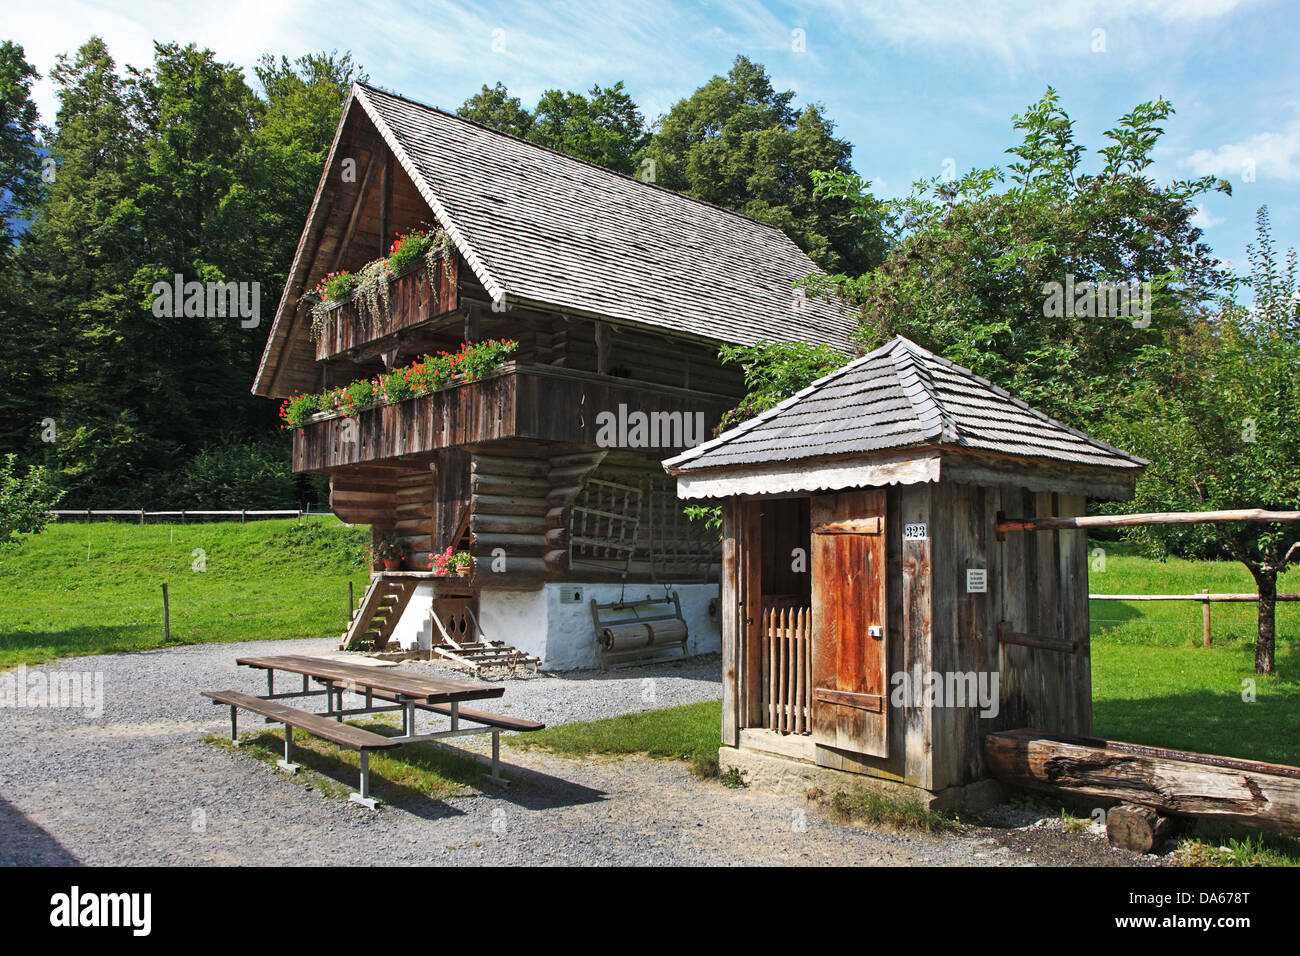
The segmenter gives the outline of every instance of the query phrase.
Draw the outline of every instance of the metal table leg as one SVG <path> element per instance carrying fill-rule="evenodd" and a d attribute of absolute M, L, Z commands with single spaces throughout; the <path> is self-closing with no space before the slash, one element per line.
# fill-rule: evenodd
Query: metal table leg
<path fill-rule="evenodd" d="M 284 730 L 284 758 L 276 762 L 279 768 L 291 773 L 296 773 L 299 768 L 298 764 L 292 762 L 293 734 L 293 727 L 286 724 Z"/>
<path fill-rule="evenodd" d="M 349 795 L 349 800 L 360 804 L 372 810 L 377 809 L 378 801 L 370 795 L 369 776 L 369 751 L 361 750 L 360 755 L 360 790 Z"/>

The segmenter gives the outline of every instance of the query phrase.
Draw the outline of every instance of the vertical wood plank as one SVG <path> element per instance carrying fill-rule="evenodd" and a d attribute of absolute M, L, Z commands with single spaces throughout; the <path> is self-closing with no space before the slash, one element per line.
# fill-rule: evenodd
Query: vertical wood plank
<path fill-rule="evenodd" d="M 723 534 L 721 584 L 722 676 L 722 702 L 721 741 L 723 745 L 735 747 L 739 742 L 738 733 L 740 725 L 738 706 L 739 698 L 737 681 L 739 673 L 738 649 L 740 640 L 739 616 L 740 602 L 740 571 L 737 552 L 743 545 L 741 523 L 738 519 L 739 502 L 732 497 L 723 504 Z"/>

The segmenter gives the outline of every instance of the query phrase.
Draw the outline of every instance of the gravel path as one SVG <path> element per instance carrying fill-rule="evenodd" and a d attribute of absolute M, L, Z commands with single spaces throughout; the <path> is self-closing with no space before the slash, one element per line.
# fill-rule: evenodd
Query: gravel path
<path fill-rule="evenodd" d="M 98 718 L 73 710 L 34 708 L 2 711 L 6 733 L 0 736 L 0 864 L 193 864 L 244 865 L 433 863 L 698 865 L 772 864 L 915 865 L 1134 864 L 1140 858 L 1112 849 L 1095 833 L 1067 833 L 1058 822 L 1003 807 L 994 825 L 941 836 L 897 833 L 841 824 L 804 802 L 697 780 L 679 763 L 638 758 L 573 760 L 543 753 L 502 748 L 516 784 L 441 801 L 414 799 L 392 803 L 376 814 L 287 779 L 265 763 L 206 744 L 202 736 L 227 729 L 226 712 L 199 696 L 200 689 L 231 688 L 259 694 L 266 685 L 261 674 L 233 665 L 237 655 L 332 652 L 333 640 L 202 645 L 111 656 L 67 659 L 33 670 L 102 673 L 105 709 Z M 682 664 L 506 681 L 505 712 L 555 724 L 714 699 L 720 695 L 717 657 Z M 467 738 L 466 747 L 483 750 L 488 738 Z M 402 664 L 424 671 L 442 670 L 441 664 Z"/>

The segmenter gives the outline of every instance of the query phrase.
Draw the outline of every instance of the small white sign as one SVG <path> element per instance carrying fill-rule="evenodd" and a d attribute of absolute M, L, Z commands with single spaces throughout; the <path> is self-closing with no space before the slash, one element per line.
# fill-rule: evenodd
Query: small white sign
<path fill-rule="evenodd" d="M 966 589 L 967 593 L 987 593 L 987 570 L 982 568 L 977 569 L 971 568 L 966 570 Z"/>
<path fill-rule="evenodd" d="M 926 523 L 914 523 L 904 525 L 904 540 L 928 540 L 928 528 Z"/>

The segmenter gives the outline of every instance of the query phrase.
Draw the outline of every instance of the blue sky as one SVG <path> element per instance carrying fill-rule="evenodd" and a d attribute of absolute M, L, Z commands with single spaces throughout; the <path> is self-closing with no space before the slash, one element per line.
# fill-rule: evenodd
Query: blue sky
<path fill-rule="evenodd" d="M 451 110 L 483 84 L 501 80 L 530 106 L 544 88 L 583 89 L 622 80 L 650 120 L 744 53 L 767 67 L 779 89 L 794 88 L 799 102 L 820 101 L 854 147 L 854 164 L 882 196 L 899 195 L 916 179 L 941 174 L 949 159 L 957 170 L 1004 163 L 1003 150 L 1014 141 L 1009 118 L 1054 85 L 1075 122 L 1078 139 L 1092 150 L 1101 144 L 1101 133 L 1135 104 L 1164 94 L 1177 108 L 1159 148 L 1154 173 L 1160 181 L 1212 173 L 1232 182 L 1234 195 L 1207 197 L 1201 213 L 1208 240 L 1219 255 L 1242 269 L 1258 205 L 1269 205 L 1276 237 L 1286 247 L 1300 243 L 1300 9 L 1282 0 L 1081 0 L 1075 3 L 943 3 L 918 0 L 855 3 L 842 0 L 778 3 L 582 0 L 540 4 L 436 2 L 288 2 L 236 0 L 222 4 L 136 0 L 127 4 L 47 0 L 8 9 L 0 33 L 23 44 L 29 57 L 46 76 L 57 53 L 74 49 L 92 33 L 102 34 L 119 63 L 148 64 L 154 39 L 199 42 L 227 60 L 249 67 L 263 51 L 293 55 L 318 49 L 350 49 L 377 84 Z M 47 79 L 36 89 L 43 119 L 52 120 L 55 99 Z"/>

